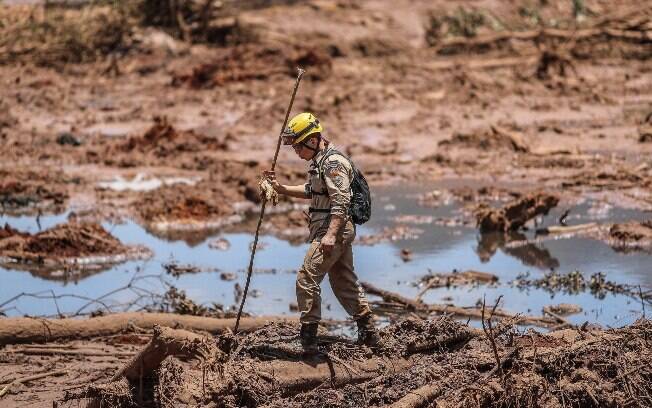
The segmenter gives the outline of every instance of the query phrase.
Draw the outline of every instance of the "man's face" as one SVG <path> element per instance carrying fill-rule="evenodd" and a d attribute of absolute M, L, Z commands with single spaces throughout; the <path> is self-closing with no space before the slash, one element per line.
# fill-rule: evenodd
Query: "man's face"
<path fill-rule="evenodd" d="M 307 148 L 302 144 L 292 145 L 295 153 L 302 159 L 307 161 L 312 159 L 314 152 Z"/>
<path fill-rule="evenodd" d="M 311 137 L 304 142 L 305 143 L 300 143 L 292 146 L 296 154 L 302 159 L 308 161 L 312 159 L 315 154 L 315 150 L 312 150 L 309 148 L 316 149 L 317 149 L 319 144 L 319 138 L 312 136 Z M 307 147 L 304 145 L 308 145 L 310 148 Z"/>

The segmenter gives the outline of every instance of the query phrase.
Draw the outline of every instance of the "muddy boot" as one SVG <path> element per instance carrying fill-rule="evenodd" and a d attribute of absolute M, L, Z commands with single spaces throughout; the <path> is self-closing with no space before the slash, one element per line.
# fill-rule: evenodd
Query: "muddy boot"
<path fill-rule="evenodd" d="M 377 348 L 381 346 L 381 339 L 376 330 L 373 322 L 373 318 L 371 314 L 369 314 L 361 318 L 356 321 L 358 329 L 358 339 L 357 343 L 365 345 L 372 348 Z"/>
<path fill-rule="evenodd" d="M 300 335 L 300 339 L 301 343 L 304 348 L 312 348 L 316 346 L 317 342 L 317 338 L 318 324 L 316 323 L 303 323 L 301 326 Z"/>

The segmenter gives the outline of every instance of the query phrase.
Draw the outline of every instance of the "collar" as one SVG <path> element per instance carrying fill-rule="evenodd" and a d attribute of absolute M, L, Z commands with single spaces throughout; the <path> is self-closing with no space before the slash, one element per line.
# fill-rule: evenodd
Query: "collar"
<path fill-rule="evenodd" d="M 310 164 L 311 168 L 316 168 L 321 160 L 327 152 L 331 150 L 333 148 L 330 146 L 326 147 L 328 148 L 323 148 L 319 151 L 316 154 L 312 159 L 311 166 Z"/>

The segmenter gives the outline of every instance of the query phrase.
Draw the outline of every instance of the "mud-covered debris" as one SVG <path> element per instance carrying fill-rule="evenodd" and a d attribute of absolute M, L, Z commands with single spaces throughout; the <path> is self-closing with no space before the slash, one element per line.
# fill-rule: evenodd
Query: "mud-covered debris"
<path fill-rule="evenodd" d="M 217 50 L 217 57 L 211 62 L 205 63 L 193 68 L 191 72 L 175 74 L 171 83 L 176 86 L 185 85 L 196 89 L 220 86 L 233 82 L 240 82 L 254 80 L 263 80 L 275 75 L 292 76 L 296 75 L 296 67 L 308 68 L 309 78 L 316 79 L 325 79 L 330 75 L 332 68 L 331 58 L 327 52 L 318 49 L 289 47 L 279 47 L 256 44 L 248 44 L 240 46 Z"/>
<path fill-rule="evenodd" d="M 401 48 L 406 46 L 393 41 L 386 39 L 371 37 L 367 37 L 356 40 L 353 44 L 353 49 L 360 53 L 363 57 L 379 57 L 395 55 L 400 52 Z"/>
<path fill-rule="evenodd" d="M 5 212 L 27 213 L 39 211 L 57 213 L 62 211 L 69 196 L 67 190 L 63 184 L 63 175 L 57 171 L 27 171 L 2 169 L 0 173 L 0 206 Z"/>
<path fill-rule="evenodd" d="M 413 258 L 413 251 L 409 249 L 405 248 L 403 248 L 402 250 L 401 248 L 399 255 L 401 259 L 405 262 L 408 262 L 412 260 Z"/>
<path fill-rule="evenodd" d="M 566 315 L 570 315 L 574 314 L 581 313 L 583 309 L 578 305 L 566 303 L 562 303 L 554 305 L 548 305 L 543 308 L 543 312 L 551 312 L 555 314 L 564 316 Z"/>
<path fill-rule="evenodd" d="M 647 143 L 652 142 L 652 125 L 645 125 L 640 127 L 639 127 L 638 131 L 639 137 L 639 142 L 643 143 Z"/>
<path fill-rule="evenodd" d="M 502 208 L 494 209 L 485 204 L 481 204 L 475 212 L 477 224 L 481 232 L 503 231 L 504 232 L 517 230 L 524 226 L 526 222 L 535 217 L 541 215 L 546 215 L 550 210 L 556 206 L 559 201 L 557 196 L 542 192 L 538 193 L 532 193 L 509 203 Z"/>
<path fill-rule="evenodd" d="M 575 270 L 565 274 L 554 271 L 545 274 L 542 278 L 534 279 L 530 279 L 528 274 L 520 275 L 513 281 L 509 283 L 521 289 L 525 289 L 532 287 L 543 289 L 551 293 L 555 293 L 559 292 L 573 294 L 577 294 L 583 292 L 588 291 L 597 298 L 602 299 L 609 293 L 618 294 L 622 294 L 640 299 L 641 294 L 639 286 L 634 285 L 620 284 L 606 279 L 606 275 L 601 272 L 595 273 L 587 278 L 579 271 Z M 649 294 L 643 296 L 643 300 L 649 303 L 652 299 Z"/>
<path fill-rule="evenodd" d="M 118 146 L 119 150 L 126 152 L 137 151 L 143 153 L 151 153 L 160 158 L 165 158 L 172 155 L 187 152 L 199 152 L 208 149 L 227 149 L 226 145 L 223 141 L 196 133 L 193 131 L 179 131 L 172 126 L 166 117 L 156 116 L 153 125 L 141 136 L 130 137 L 129 139 Z"/>
<path fill-rule="evenodd" d="M 232 281 L 237 279 L 237 274 L 236 274 L 232 272 L 221 272 L 220 275 L 220 279 L 224 281 Z"/>
<path fill-rule="evenodd" d="M 498 126 L 492 126 L 488 131 L 468 133 L 456 133 L 449 139 L 441 141 L 439 145 L 443 147 L 461 147 L 484 150 L 503 149 L 509 150 L 515 152 L 524 153 L 529 152 L 529 148 L 521 135 L 517 133 Z"/>
<path fill-rule="evenodd" d="M 625 251 L 628 250 L 652 250 L 652 221 L 645 221 L 641 222 L 632 222 L 612 225 L 609 231 L 609 237 L 608 241 L 610 245 L 616 249 Z"/>
<path fill-rule="evenodd" d="M 362 245 L 374 245 L 383 242 L 390 242 L 417 239 L 423 232 L 423 230 L 416 228 L 403 225 L 397 225 L 393 227 L 385 227 L 377 233 L 361 236 L 357 238 L 357 242 Z"/>
<path fill-rule="evenodd" d="M 213 240 L 208 243 L 209 248 L 224 251 L 228 250 L 231 246 L 230 242 L 226 239 L 222 237 L 221 238 L 217 238 Z"/>
<path fill-rule="evenodd" d="M 419 295 L 430 289 L 442 287 L 455 287 L 465 285 L 493 284 L 498 282 L 499 278 L 493 274 L 485 272 L 470 270 L 461 272 L 445 273 L 429 274 L 422 277 L 421 278 L 419 283 L 424 287 Z"/>
<path fill-rule="evenodd" d="M 501 358 L 502 371 L 496 369 L 496 357 L 484 333 L 447 318 L 431 320 L 401 320 L 380 331 L 387 346 L 381 355 L 371 353 L 366 347 L 356 345 L 344 338 L 320 334 L 317 350 L 307 351 L 299 345 L 297 324 L 273 324 L 237 338 L 227 332 L 213 340 L 194 341 L 202 336 L 177 329 L 179 339 L 194 339 L 182 342 L 186 348 L 163 347 L 142 349 L 141 354 L 163 349 L 170 351 L 159 369 L 152 371 L 152 382 L 145 381 L 140 395 L 151 395 L 153 400 L 167 406 L 165 397 L 153 390 L 183 390 L 183 395 L 168 396 L 176 401 L 198 401 L 219 406 L 237 406 L 242 405 L 298 408 L 302 406 L 339 407 L 345 400 L 348 407 L 388 406 L 405 407 L 416 406 L 405 402 L 426 394 L 422 391 L 437 387 L 433 400 L 443 407 L 475 406 L 479 400 L 482 407 L 501 406 L 501 401 L 512 406 L 562 406 L 562 401 L 577 406 L 624 406 L 632 397 L 644 401 L 652 386 L 648 380 L 652 358 L 646 339 L 652 335 L 652 326 L 648 320 L 641 320 L 630 326 L 616 329 L 564 330 L 547 334 L 528 332 L 523 334 L 512 331 L 510 326 L 496 327 L 500 332 L 494 339 L 496 351 Z M 111 401 L 119 405 L 136 401 L 139 394 L 138 380 L 129 384 L 125 378 L 100 386 L 94 385 L 67 395 L 64 402 L 73 403 L 82 398 Z M 189 356 L 202 364 L 183 364 Z M 133 366 L 131 362 L 123 363 L 122 372 Z"/>
<path fill-rule="evenodd" d="M 226 309 L 223 305 L 214 302 L 207 306 L 199 304 L 187 297 L 185 291 L 178 289 L 174 286 L 170 286 L 163 296 L 158 308 L 159 312 L 174 313 L 188 315 L 221 318 L 231 318 L 237 316 L 237 311 L 235 306 Z M 249 316 L 247 312 L 243 312 L 243 316 Z"/>
<path fill-rule="evenodd" d="M 644 187 L 652 185 L 652 180 L 643 174 L 640 174 L 628 168 L 620 168 L 615 170 L 604 170 L 586 171 L 572 176 L 566 180 L 562 181 L 561 187 L 588 186 L 599 189 L 621 189 L 639 187 Z"/>
<path fill-rule="evenodd" d="M 81 145 L 81 143 L 72 133 L 68 132 L 62 132 L 57 136 L 56 140 L 57 144 L 62 145 L 67 145 L 75 147 Z"/>
<path fill-rule="evenodd" d="M 164 263 L 162 266 L 166 273 L 174 277 L 178 277 L 185 274 L 194 274 L 202 272 L 202 269 L 194 265 L 183 265 L 176 262 L 170 262 L 168 263 Z"/>
<path fill-rule="evenodd" d="M 28 233 L 20 232 L 6 225 L 0 233 L 0 256 L 15 262 L 39 263 L 45 263 L 49 261 L 61 261 L 91 257 L 95 258 L 108 257 L 107 261 L 113 256 L 127 254 L 133 249 L 126 246 L 106 231 L 100 224 L 92 223 L 81 223 L 71 222 L 65 224 L 61 224 L 39 233 L 32 235 Z"/>

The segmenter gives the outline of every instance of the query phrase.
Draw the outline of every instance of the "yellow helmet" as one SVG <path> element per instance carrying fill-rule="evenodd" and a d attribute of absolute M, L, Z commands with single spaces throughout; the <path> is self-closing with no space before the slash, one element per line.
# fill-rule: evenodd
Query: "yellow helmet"
<path fill-rule="evenodd" d="M 303 112 L 293 117 L 289 122 L 287 127 L 284 131 L 282 136 L 284 145 L 295 145 L 302 142 L 309 136 L 315 133 L 320 133 L 324 130 L 318 119 L 312 114 L 307 112 Z"/>

